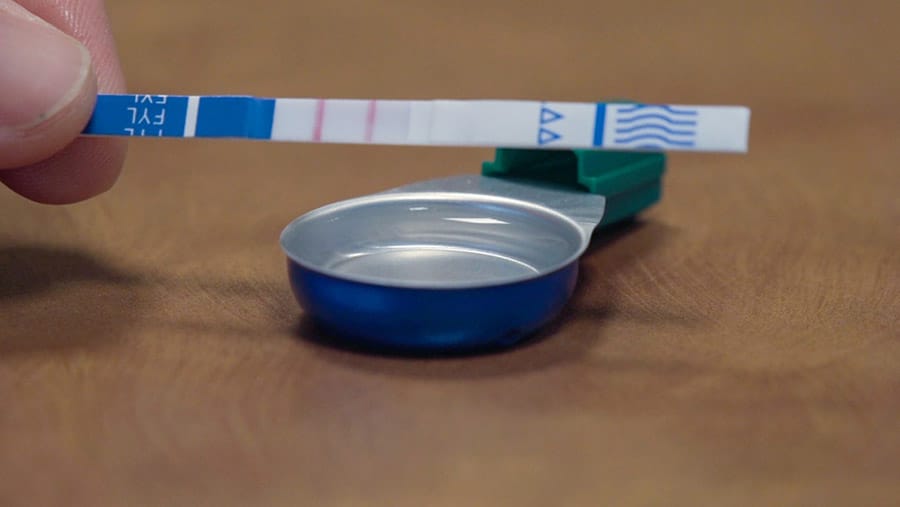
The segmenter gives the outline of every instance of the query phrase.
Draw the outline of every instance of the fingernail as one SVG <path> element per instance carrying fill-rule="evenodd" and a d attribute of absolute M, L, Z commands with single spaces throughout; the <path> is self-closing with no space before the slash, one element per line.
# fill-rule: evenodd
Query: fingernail
<path fill-rule="evenodd" d="M 52 117 L 78 96 L 90 74 L 90 57 L 85 47 L 72 38 L 48 25 L 0 10 L 0 129 L 24 130 L 35 126 Z"/>

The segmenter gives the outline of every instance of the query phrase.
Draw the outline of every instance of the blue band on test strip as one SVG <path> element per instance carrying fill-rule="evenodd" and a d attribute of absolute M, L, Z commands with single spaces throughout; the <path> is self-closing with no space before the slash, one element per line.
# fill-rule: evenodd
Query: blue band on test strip
<path fill-rule="evenodd" d="M 275 100 L 247 97 L 201 97 L 199 101 L 195 137 L 223 138 L 270 139 L 275 106 Z"/>
<path fill-rule="evenodd" d="M 83 133 L 91 135 L 229 138 L 270 139 L 276 100 L 270 99 L 238 96 L 202 97 L 195 99 L 184 96 L 136 95 L 100 95 L 97 99 L 96 109 Z M 191 100 L 197 101 L 197 107 L 193 109 L 189 107 Z"/>
<path fill-rule="evenodd" d="M 605 123 L 606 119 L 606 105 L 603 103 L 597 103 L 594 124 L 593 147 L 603 147 Z"/>
<path fill-rule="evenodd" d="M 99 95 L 97 101 L 94 113 L 83 133 L 87 134 L 115 136 L 142 136 L 183 137 L 189 98 L 178 96 L 139 95 Z"/>

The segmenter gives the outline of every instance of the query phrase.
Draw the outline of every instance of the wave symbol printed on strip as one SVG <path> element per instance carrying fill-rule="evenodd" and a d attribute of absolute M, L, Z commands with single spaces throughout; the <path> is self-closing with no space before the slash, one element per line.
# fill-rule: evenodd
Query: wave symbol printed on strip
<path fill-rule="evenodd" d="M 698 111 L 692 108 L 661 105 L 627 105 L 615 107 L 613 126 L 615 144 L 621 147 L 644 149 L 661 150 L 672 148 L 686 148 L 695 146 L 697 135 L 697 121 Z"/>

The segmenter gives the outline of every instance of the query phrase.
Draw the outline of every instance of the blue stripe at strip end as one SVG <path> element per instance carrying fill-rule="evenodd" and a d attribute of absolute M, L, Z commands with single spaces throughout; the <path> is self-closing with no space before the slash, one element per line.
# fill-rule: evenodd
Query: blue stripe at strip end
<path fill-rule="evenodd" d="M 256 120 L 251 123 L 249 137 L 256 139 L 270 139 L 273 125 L 275 105 L 275 99 L 257 99 L 255 102 L 255 109 L 253 117 Z"/>
<path fill-rule="evenodd" d="M 606 113 L 606 105 L 602 103 L 598 103 L 596 109 L 594 129 L 593 144 L 594 147 L 603 147 L 603 142 Z"/>
<path fill-rule="evenodd" d="M 195 137 L 270 139 L 275 105 L 275 99 L 261 99 L 249 97 L 202 97 L 199 102 L 196 132 Z"/>
<path fill-rule="evenodd" d="M 182 137 L 184 128 L 188 98 L 181 96 L 147 95 L 99 95 L 93 113 L 82 133 L 90 135 Z"/>

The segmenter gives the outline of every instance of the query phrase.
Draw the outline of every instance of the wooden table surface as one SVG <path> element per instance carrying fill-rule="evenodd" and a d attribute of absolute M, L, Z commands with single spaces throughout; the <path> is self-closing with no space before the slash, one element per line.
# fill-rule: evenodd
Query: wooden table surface
<path fill-rule="evenodd" d="M 132 142 L 125 173 L 115 188 L 98 199 L 67 207 L 40 206 L 0 190 L 0 505 L 240 505 L 543 506 L 547 505 L 900 506 L 900 98 L 898 1 L 610 2 L 563 0 L 545 6 L 535 1 L 244 2 L 163 0 L 109 3 L 131 91 L 159 93 L 243 93 L 274 96 L 429 98 L 499 97 L 574 100 L 627 97 L 645 101 L 746 104 L 754 109 L 750 155 L 671 155 L 663 201 L 630 227 L 602 235 L 585 257 L 579 288 L 560 322 L 529 346 L 489 356 L 447 359 L 398 358 L 345 351 L 319 339 L 290 295 L 277 236 L 287 221 L 320 205 L 430 177 L 477 171 L 492 150 L 293 145 L 146 139 Z"/>

